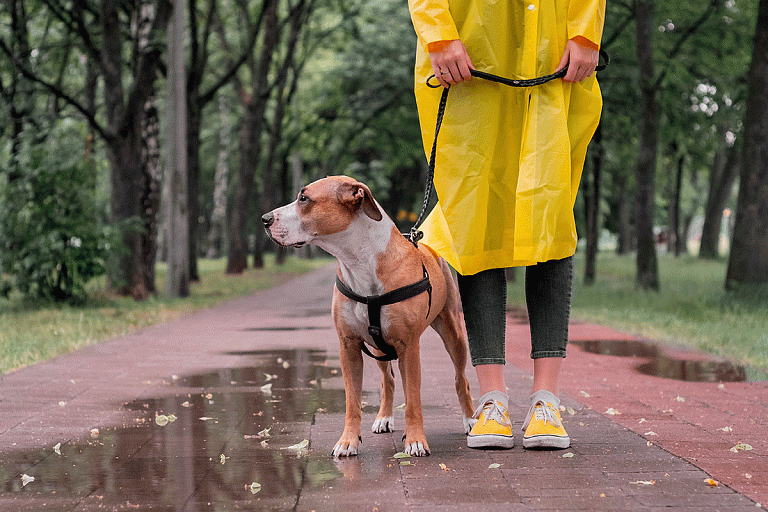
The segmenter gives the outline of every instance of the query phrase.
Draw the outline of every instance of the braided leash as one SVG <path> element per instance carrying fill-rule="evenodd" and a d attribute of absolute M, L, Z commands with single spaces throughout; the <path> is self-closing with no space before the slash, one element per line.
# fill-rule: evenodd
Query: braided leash
<path fill-rule="evenodd" d="M 428 178 L 424 196 L 424 200 L 421 212 L 416 222 L 408 234 L 404 234 L 415 246 L 423 237 L 423 232 L 418 229 L 424 219 L 433 187 L 437 141 L 443 119 L 448 96 L 449 88 L 444 88 L 439 103 L 434 137 L 428 167 Z M 471 76 L 513 87 L 531 87 L 540 85 L 565 76 L 568 70 L 568 65 L 555 73 L 531 79 L 513 80 L 477 70 L 470 70 Z M 599 54 L 604 60 L 604 64 L 596 66 L 596 71 L 601 71 L 610 63 L 610 56 L 604 51 L 600 49 Z M 439 88 L 440 84 L 435 85 L 429 82 L 436 76 L 432 74 L 427 78 L 426 85 L 431 88 Z"/>

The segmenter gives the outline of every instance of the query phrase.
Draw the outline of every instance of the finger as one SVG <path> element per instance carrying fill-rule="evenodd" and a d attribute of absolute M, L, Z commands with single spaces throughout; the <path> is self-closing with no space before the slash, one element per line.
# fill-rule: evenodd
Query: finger
<path fill-rule="evenodd" d="M 556 70 L 556 72 L 562 70 L 565 66 L 569 64 L 570 56 L 570 51 L 568 47 L 566 47 L 565 51 Z"/>

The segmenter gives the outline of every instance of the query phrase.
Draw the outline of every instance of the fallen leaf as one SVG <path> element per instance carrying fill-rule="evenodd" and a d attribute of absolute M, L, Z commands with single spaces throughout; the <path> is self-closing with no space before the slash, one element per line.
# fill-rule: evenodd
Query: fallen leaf
<path fill-rule="evenodd" d="M 655 485 L 656 481 L 654 480 L 649 481 L 645 481 L 637 480 L 639 481 L 630 482 L 630 484 L 635 485 L 645 485 L 650 486 Z"/>
<path fill-rule="evenodd" d="M 266 437 L 270 437 L 270 432 L 272 427 L 268 428 L 266 428 L 259 432 L 258 433 L 259 436 Z"/>
<path fill-rule="evenodd" d="M 725 389 L 725 385 L 721 383 L 718 385 L 718 389 L 720 390 L 724 390 Z"/>
<path fill-rule="evenodd" d="M 203 416 L 204 417 L 200 417 L 199 420 L 203 421 L 207 421 L 215 419 L 211 417 L 207 417 Z"/>
<path fill-rule="evenodd" d="M 574 453 L 570 452 L 569 452 L 562 455 L 562 458 L 570 458 L 574 457 Z"/>
<path fill-rule="evenodd" d="M 260 492 L 262 485 L 256 482 L 253 482 L 250 486 L 250 490 L 252 494 L 256 494 L 256 493 Z"/>
<path fill-rule="evenodd" d="M 739 442 L 739 443 L 730 449 L 731 452 L 736 453 L 740 451 L 748 451 L 754 449 L 751 445 Z"/>
<path fill-rule="evenodd" d="M 685 398 L 681 397 L 682 396 L 677 396 L 675 400 L 678 402 L 685 402 Z"/>
<path fill-rule="evenodd" d="M 288 369 L 290 367 L 290 363 L 288 361 L 284 361 L 282 364 L 282 366 L 284 369 Z"/>
<path fill-rule="evenodd" d="M 566 410 L 567 411 L 569 415 L 575 415 L 576 413 L 576 411 L 571 407 L 567 407 Z"/>
<path fill-rule="evenodd" d="M 734 429 L 730 426 L 728 426 L 718 429 L 724 432 L 732 432 L 733 430 Z"/>
<path fill-rule="evenodd" d="M 93 438 L 97 438 L 99 435 L 99 430 L 98 428 L 94 428 L 90 430 L 90 436 Z"/>
<path fill-rule="evenodd" d="M 613 416 L 622 414 L 620 412 L 613 408 L 608 408 L 605 412 L 604 414 L 612 415 Z"/>
<path fill-rule="evenodd" d="M 644 436 L 657 436 L 657 434 L 653 431 L 649 431 L 645 433 Z"/>
<path fill-rule="evenodd" d="M 606 497 L 605 493 L 601 493 L 600 496 L 601 498 L 605 498 Z"/>
<path fill-rule="evenodd" d="M 169 418 L 165 415 L 157 415 L 155 419 L 155 423 L 159 426 L 164 426 L 168 424 L 169 422 Z"/>
<path fill-rule="evenodd" d="M 264 448 L 268 447 L 267 446 L 267 442 L 268 441 L 265 440 L 261 441 L 260 445 Z"/>
<path fill-rule="evenodd" d="M 60 452 L 61 444 L 62 443 L 57 443 L 54 447 L 54 452 L 58 454 L 59 455 L 61 455 L 61 450 Z"/>
<path fill-rule="evenodd" d="M 646 441 L 648 442 L 646 443 L 648 447 L 652 446 L 654 444 L 650 441 Z"/>
<path fill-rule="evenodd" d="M 271 395 L 272 384 L 270 383 L 263 385 L 260 389 L 264 394 Z"/>
<path fill-rule="evenodd" d="M 499 468 L 501 464 L 497 463 L 493 463 L 488 466 L 489 469 L 494 469 Z"/>
<path fill-rule="evenodd" d="M 564 412 L 566 411 L 566 407 L 564 405 L 560 405 L 559 408 L 560 412 Z"/>
<path fill-rule="evenodd" d="M 182 407 L 188 408 L 192 406 L 189 401 L 186 401 L 181 404 Z"/>
<path fill-rule="evenodd" d="M 401 460 L 400 465 L 414 465 L 410 462 L 412 461 L 402 461 Z"/>
<path fill-rule="evenodd" d="M 393 455 L 393 458 L 399 459 L 400 458 L 409 458 L 410 456 L 410 455 L 404 452 L 398 452 Z"/>
<path fill-rule="evenodd" d="M 305 439 L 301 442 L 297 444 L 290 446 L 284 449 L 290 450 L 294 450 L 299 451 L 305 449 L 309 446 L 309 441 Z"/>
<path fill-rule="evenodd" d="M 583 391 L 581 391 L 579 392 L 580 396 L 584 397 L 589 398 L 590 396 L 587 392 Z"/>
<path fill-rule="evenodd" d="M 706 484 L 712 487 L 717 487 L 719 483 L 719 482 L 711 478 L 708 478 L 703 481 L 706 483 Z"/>
<path fill-rule="evenodd" d="M 225 462 L 227 458 L 224 454 L 221 454 L 220 457 L 220 462 L 222 465 L 226 463 Z"/>
<path fill-rule="evenodd" d="M 439 466 L 442 470 L 446 471 L 450 471 L 450 470 L 445 464 L 441 463 L 440 462 Z"/>
<path fill-rule="evenodd" d="M 396 407 L 394 408 L 399 409 L 405 409 L 406 405 L 404 402 L 403 404 L 399 405 Z"/>
<path fill-rule="evenodd" d="M 32 482 L 35 481 L 35 477 L 30 476 L 26 474 L 21 475 L 22 487 L 23 487 Z"/>
<path fill-rule="evenodd" d="M 750 479 L 752 478 L 752 475 L 750 473 L 746 473 L 744 474 L 745 478 Z"/>
<path fill-rule="evenodd" d="M 271 381 L 273 378 L 274 377 L 270 374 L 264 373 L 264 375 L 266 379 L 267 382 Z"/>
<path fill-rule="evenodd" d="M 648 421 L 644 418 L 641 418 L 638 423 L 641 424 L 645 423 L 646 422 Z"/>
<path fill-rule="evenodd" d="M 64 407 L 67 405 L 67 402 L 63 401 L 59 401 L 58 404 L 59 406 Z"/>

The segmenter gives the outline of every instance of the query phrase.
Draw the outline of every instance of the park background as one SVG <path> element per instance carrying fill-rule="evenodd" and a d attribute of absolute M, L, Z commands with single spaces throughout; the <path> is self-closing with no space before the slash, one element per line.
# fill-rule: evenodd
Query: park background
<path fill-rule="evenodd" d="M 258 289 L 330 261 L 317 252 L 279 249 L 265 239 L 260 214 L 292 200 L 302 185 L 329 174 L 347 174 L 366 182 L 383 208 L 407 231 L 420 211 L 427 172 L 413 94 L 413 62 L 417 43 L 405 0 L 186 0 L 3 0 L 0 20 L 0 371 L 4 372 Z M 701 349 L 756 368 L 768 368 L 768 18 L 768 0 L 719 0 L 678 3 L 635 0 L 608 2 L 602 45 L 612 63 L 599 76 L 604 98 L 603 118 L 589 150 L 575 210 L 580 238 L 574 319 L 610 325 L 649 339 Z M 521 280 L 510 273 L 510 303 L 522 305 Z"/>

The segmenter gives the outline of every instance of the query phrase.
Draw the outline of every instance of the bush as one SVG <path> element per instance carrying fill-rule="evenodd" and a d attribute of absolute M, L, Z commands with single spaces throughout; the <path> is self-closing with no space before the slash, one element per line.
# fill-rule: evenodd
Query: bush
<path fill-rule="evenodd" d="M 63 139 L 48 137 L 48 142 L 33 147 L 18 165 L 16 173 L 2 187 L 2 207 L 0 211 L 0 265 L 5 279 L 11 279 L 0 286 L 6 293 L 12 287 L 26 296 L 64 301 L 81 300 L 86 296 L 85 286 L 89 280 L 104 273 L 108 250 L 114 246 L 117 239 L 113 230 L 99 221 L 99 210 L 96 204 L 96 174 L 94 162 L 85 158 L 75 145 L 60 144 Z M 55 148 L 50 147 L 52 142 L 57 143 Z"/>

